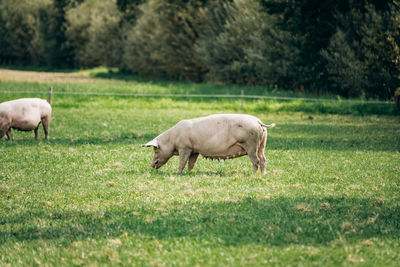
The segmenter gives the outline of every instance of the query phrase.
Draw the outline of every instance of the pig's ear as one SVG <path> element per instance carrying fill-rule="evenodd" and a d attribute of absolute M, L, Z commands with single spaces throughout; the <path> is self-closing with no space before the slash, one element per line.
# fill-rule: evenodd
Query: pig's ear
<path fill-rule="evenodd" d="M 159 145 L 157 141 L 155 140 L 153 140 L 147 143 L 142 145 L 142 147 L 152 147 L 159 148 Z"/>

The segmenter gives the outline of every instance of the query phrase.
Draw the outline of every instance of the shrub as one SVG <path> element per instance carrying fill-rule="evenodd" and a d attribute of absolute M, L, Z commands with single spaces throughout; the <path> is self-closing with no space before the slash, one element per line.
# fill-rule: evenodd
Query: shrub
<path fill-rule="evenodd" d="M 284 81 L 288 85 L 288 77 L 292 75 L 293 66 L 296 61 L 298 51 L 294 44 L 294 40 L 289 32 L 284 31 L 278 28 L 277 23 L 280 17 L 265 13 L 257 1 L 251 1 L 237 0 L 232 3 L 228 2 L 213 6 L 209 6 L 205 12 L 205 17 L 210 18 L 202 30 L 202 35 L 196 45 L 196 51 L 201 62 L 208 70 L 207 79 L 225 83 L 233 83 L 254 85 L 257 84 L 265 84 L 269 85 L 274 84 L 284 85 Z"/>
<path fill-rule="evenodd" d="M 162 1 L 150 0 L 139 6 L 140 14 L 135 24 L 128 27 L 124 39 L 124 46 L 123 68 L 143 76 L 174 79 L 193 80 L 199 80 L 202 71 L 195 59 L 193 46 L 198 36 L 198 32 L 196 20 L 196 10 L 190 3 L 186 3 L 163 0 Z"/>
<path fill-rule="evenodd" d="M 87 0 L 82 3 L 70 9 L 66 13 L 66 35 L 68 39 L 67 45 L 73 48 L 76 62 L 80 66 L 88 67 L 101 65 L 116 66 L 120 61 L 121 56 L 120 39 L 120 32 L 119 28 L 122 15 L 117 6 L 115 0 L 100 1 L 92 0 Z"/>
<path fill-rule="evenodd" d="M 29 53 L 31 48 L 31 42 L 35 35 L 36 31 L 36 26 L 38 19 L 38 7 L 47 5 L 50 1 L 44 0 L 35 1 L 25 0 L 16 1 L 10 0 L 4 0 L 0 2 L 0 63 L 5 64 L 31 64 L 31 54 Z"/>
<path fill-rule="evenodd" d="M 350 96 L 357 96 L 364 95 L 369 98 L 379 98 L 388 99 L 394 96 L 394 91 L 400 86 L 400 50 L 399 46 L 400 36 L 400 14 L 393 9 L 385 12 L 377 12 L 373 6 L 367 4 L 365 11 L 354 8 L 347 14 L 343 17 L 341 25 L 331 39 L 328 48 L 321 53 L 329 61 L 327 65 L 331 80 L 337 92 L 343 95 Z"/>

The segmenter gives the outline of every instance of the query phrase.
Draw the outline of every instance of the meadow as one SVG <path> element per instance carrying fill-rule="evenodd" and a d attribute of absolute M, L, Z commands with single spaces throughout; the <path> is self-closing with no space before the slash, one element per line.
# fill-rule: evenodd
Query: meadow
<path fill-rule="evenodd" d="M 48 86 L 54 86 L 53 117 L 50 129 L 50 140 L 44 140 L 42 128 L 37 141 L 32 132 L 13 132 L 14 142 L 0 139 L 0 266 L 130 266 L 243 266 L 332 265 L 399 266 L 400 253 L 400 119 L 393 105 L 338 101 L 317 102 L 268 100 L 264 99 L 242 101 L 232 98 L 132 97 L 120 95 L 103 95 L 108 92 L 121 93 L 174 93 L 223 94 L 228 92 L 276 96 L 299 96 L 270 89 L 155 81 L 95 70 L 65 77 L 51 78 L 28 78 L 0 76 L 0 102 L 21 97 L 47 97 Z M 179 158 L 175 157 L 159 170 L 150 169 L 153 150 L 140 146 L 181 120 L 215 113 L 248 113 L 258 117 L 266 124 L 274 122 L 277 126 L 269 130 L 266 148 L 267 175 L 254 174 L 248 156 L 219 162 L 199 158 L 194 171 L 177 174 Z M 67 94 L 68 92 L 95 93 L 100 95 Z"/>

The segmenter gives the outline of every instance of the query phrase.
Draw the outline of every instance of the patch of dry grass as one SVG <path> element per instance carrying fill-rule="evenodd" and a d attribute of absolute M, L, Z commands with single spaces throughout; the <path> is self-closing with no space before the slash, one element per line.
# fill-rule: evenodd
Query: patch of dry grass
<path fill-rule="evenodd" d="M 51 83 L 99 83 L 106 82 L 106 79 L 95 78 L 91 78 L 89 72 L 77 72 L 73 73 L 59 72 L 50 72 L 28 71 L 16 70 L 4 69 L 0 68 L 0 81 L 23 82 Z"/>

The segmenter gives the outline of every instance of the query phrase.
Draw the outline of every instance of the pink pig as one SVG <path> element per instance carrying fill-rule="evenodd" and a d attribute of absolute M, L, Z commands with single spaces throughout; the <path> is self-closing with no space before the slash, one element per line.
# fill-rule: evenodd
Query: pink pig
<path fill-rule="evenodd" d="M 189 160 L 188 167 L 189 171 L 193 169 L 200 153 L 204 158 L 219 159 L 230 159 L 246 155 L 249 155 L 251 161 L 255 172 L 260 168 L 262 173 L 265 174 L 265 167 L 266 159 L 264 153 L 267 137 L 267 128 L 272 128 L 276 124 L 267 125 L 263 124 L 259 119 L 251 115 L 237 114 L 217 114 L 204 117 L 180 121 L 174 126 L 143 146 L 154 148 L 154 157 L 150 166 L 157 169 L 164 165 L 174 155 L 179 155 L 179 172 L 182 172 Z"/>
<path fill-rule="evenodd" d="M 49 103 L 45 100 L 37 98 L 24 98 L 0 103 L 0 140 L 6 133 L 9 140 L 12 140 L 11 128 L 23 131 L 30 131 L 34 130 L 36 140 L 38 137 L 38 132 L 39 124 L 42 122 L 45 134 L 45 139 L 48 139 L 49 126 L 51 118 L 51 113 L 52 109 Z"/>

